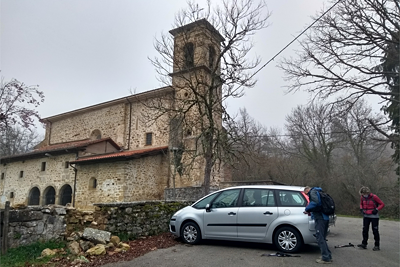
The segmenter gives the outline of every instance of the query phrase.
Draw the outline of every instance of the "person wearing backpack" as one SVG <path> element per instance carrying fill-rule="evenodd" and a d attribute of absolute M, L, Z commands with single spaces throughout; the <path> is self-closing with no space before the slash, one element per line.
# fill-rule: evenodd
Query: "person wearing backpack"
<path fill-rule="evenodd" d="M 374 194 L 372 194 L 369 188 L 364 186 L 359 190 L 360 198 L 360 211 L 363 215 L 362 243 L 357 246 L 363 249 L 367 249 L 367 245 L 369 230 L 369 225 L 372 224 L 372 230 L 374 237 L 375 244 L 374 245 L 373 251 L 380 251 L 380 237 L 378 228 L 379 226 L 379 216 L 378 212 L 384 207 L 384 204 L 380 198 Z"/>
<path fill-rule="evenodd" d="M 316 239 L 321 251 L 321 257 L 315 261 L 322 264 L 328 264 L 332 263 L 332 255 L 330 251 L 326 241 L 326 237 L 328 232 L 329 222 L 329 216 L 321 212 L 321 206 L 320 193 L 323 190 L 319 187 L 312 187 L 312 188 L 308 186 L 304 188 L 304 193 L 308 195 L 309 199 L 309 203 L 305 209 L 305 213 L 311 212 L 312 216 L 315 221 Z"/>

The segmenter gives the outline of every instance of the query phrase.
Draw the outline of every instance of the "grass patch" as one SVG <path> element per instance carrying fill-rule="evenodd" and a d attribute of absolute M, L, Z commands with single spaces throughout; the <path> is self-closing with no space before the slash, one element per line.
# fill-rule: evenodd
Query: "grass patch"
<path fill-rule="evenodd" d="M 62 241 L 49 241 L 44 243 L 42 242 L 37 242 L 33 244 L 16 248 L 9 249 L 6 255 L 0 255 L 0 267 L 10 267 L 25 266 L 26 263 L 31 264 L 38 265 L 43 264 L 49 261 L 53 257 L 48 257 L 37 259 L 41 254 L 42 251 L 47 248 L 52 249 L 66 248 L 66 243 Z"/>

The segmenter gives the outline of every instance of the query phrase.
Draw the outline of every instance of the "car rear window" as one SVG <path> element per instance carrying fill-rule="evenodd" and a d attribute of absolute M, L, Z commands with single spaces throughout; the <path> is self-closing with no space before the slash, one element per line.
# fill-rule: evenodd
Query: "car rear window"
<path fill-rule="evenodd" d="M 307 205 L 307 201 L 303 195 L 302 192 L 298 191 L 280 190 L 278 190 L 278 199 L 280 203 L 281 206 L 303 207 L 305 207 Z"/>

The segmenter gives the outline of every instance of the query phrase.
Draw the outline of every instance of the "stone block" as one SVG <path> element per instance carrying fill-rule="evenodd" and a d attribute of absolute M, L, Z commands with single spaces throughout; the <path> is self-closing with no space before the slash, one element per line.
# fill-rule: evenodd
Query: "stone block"
<path fill-rule="evenodd" d="M 109 242 L 110 242 L 111 233 L 106 231 L 99 230 L 91 228 L 85 228 L 84 231 L 82 238 L 83 236 L 83 238 L 96 244 L 106 244 Z"/>
<path fill-rule="evenodd" d="M 39 211 L 23 210 L 11 210 L 10 213 L 9 222 L 24 222 L 31 221 L 42 220 L 43 218 L 43 213 Z"/>

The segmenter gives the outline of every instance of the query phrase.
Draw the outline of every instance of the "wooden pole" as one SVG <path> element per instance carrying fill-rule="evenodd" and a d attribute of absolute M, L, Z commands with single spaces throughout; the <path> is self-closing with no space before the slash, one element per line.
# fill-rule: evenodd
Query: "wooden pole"
<path fill-rule="evenodd" d="M 3 255 L 7 253 L 8 247 L 8 239 L 9 221 L 10 202 L 6 200 L 5 206 L 3 222 L 3 226 L 2 241 L 1 251 Z"/>

